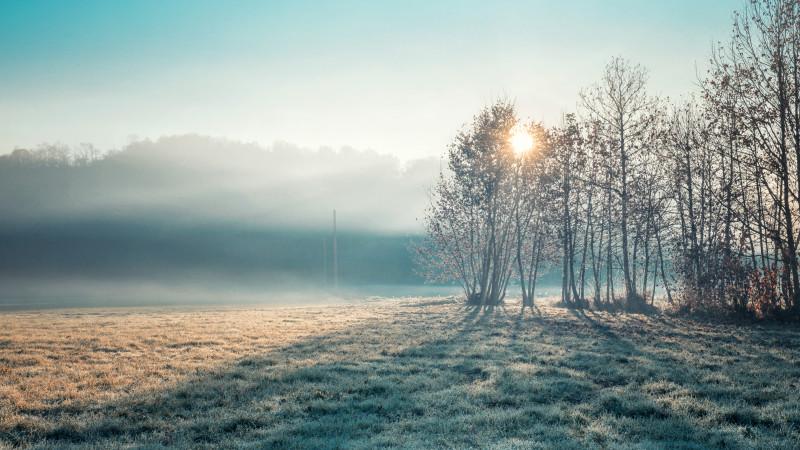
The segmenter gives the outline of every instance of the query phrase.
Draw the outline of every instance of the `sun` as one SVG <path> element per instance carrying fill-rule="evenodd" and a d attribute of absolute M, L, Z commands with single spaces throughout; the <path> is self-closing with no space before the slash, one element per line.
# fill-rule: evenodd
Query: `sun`
<path fill-rule="evenodd" d="M 533 145 L 533 139 L 530 133 L 526 129 L 522 128 L 517 128 L 513 133 L 510 139 L 510 143 L 513 150 L 517 155 L 523 155 L 531 149 Z"/>

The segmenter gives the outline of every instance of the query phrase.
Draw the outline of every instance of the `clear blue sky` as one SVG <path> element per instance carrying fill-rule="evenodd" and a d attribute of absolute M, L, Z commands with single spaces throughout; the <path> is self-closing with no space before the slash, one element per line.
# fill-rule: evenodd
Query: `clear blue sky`
<path fill-rule="evenodd" d="M 578 91 L 598 78 L 606 60 L 619 54 L 650 68 L 652 92 L 675 97 L 691 90 L 704 66 L 713 42 L 727 39 L 733 10 L 742 6 L 743 0 L 686 0 L 458 1 L 208 1 L 194 0 L 80 1 L 0 0 L 0 153 L 45 142 L 92 142 L 103 148 L 122 146 L 131 139 L 192 132 L 265 143 L 282 140 L 309 147 L 346 145 L 410 158 L 438 154 L 480 106 L 500 96 L 515 98 L 523 116 L 555 124 L 563 112 L 574 110 Z"/>

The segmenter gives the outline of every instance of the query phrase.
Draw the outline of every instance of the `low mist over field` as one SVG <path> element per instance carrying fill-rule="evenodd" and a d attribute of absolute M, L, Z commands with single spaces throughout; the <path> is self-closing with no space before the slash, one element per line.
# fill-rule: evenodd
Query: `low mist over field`
<path fill-rule="evenodd" d="M 343 287 L 371 287 L 365 291 L 377 296 L 422 281 L 414 269 L 410 248 L 424 231 L 418 220 L 427 204 L 429 188 L 440 167 L 437 158 L 403 161 L 391 156 L 347 148 L 308 150 L 280 142 L 268 147 L 194 135 L 135 142 L 118 151 L 103 153 L 88 145 L 71 148 L 49 144 L 31 150 L 19 149 L 0 158 L 0 279 L 0 302 L 42 301 L 56 304 L 60 295 L 68 305 L 82 296 L 95 299 L 90 303 L 139 300 L 149 303 L 214 299 L 276 301 L 287 298 L 287 291 L 319 292 L 332 282 L 332 213 L 337 209 L 339 277 Z"/>

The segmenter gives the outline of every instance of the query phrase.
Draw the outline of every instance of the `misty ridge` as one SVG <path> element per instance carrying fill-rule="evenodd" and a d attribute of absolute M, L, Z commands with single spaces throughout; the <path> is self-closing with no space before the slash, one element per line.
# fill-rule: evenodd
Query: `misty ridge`
<path fill-rule="evenodd" d="M 4 225 L 98 219 L 150 220 L 176 224 L 221 223 L 262 228 L 316 230 L 329 229 L 331 209 L 338 209 L 343 229 L 382 233 L 417 233 L 422 231 L 417 221 L 427 203 L 427 192 L 439 169 L 439 161 L 434 158 L 413 160 L 403 163 L 396 157 L 351 148 L 308 150 L 282 142 L 268 147 L 196 135 L 186 135 L 134 142 L 121 150 L 103 154 L 88 144 L 75 149 L 54 145 L 44 145 L 34 150 L 19 149 L 0 157 L 1 180 L 0 211 Z"/>
<path fill-rule="evenodd" d="M 114 301 L 184 299 L 190 302 L 224 293 L 225 299 L 256 300 L 264 290 L 298 291 L 323 288 L 330 283 L 332 209 L 338 212 L 339 273 L 343 286 L 371 285 L 388 286 L 421 284 L 409 248 L 423 231 L 417 220 L 425 210 L 431 181 L 439 171 L 439 161 L 434 158 L 401 162 L 398 158 L 350 148 L 309 150 L 281 142 L 268 147 L 196 135 L 185 135 L 133 142 L 121 150 L 103 153 L 88 144 L 74 148 L 48 144 L 32 150 L 19 149 L 0 157 L 0 280 L 0 294 L 6 303 L 41 301 Z"/>

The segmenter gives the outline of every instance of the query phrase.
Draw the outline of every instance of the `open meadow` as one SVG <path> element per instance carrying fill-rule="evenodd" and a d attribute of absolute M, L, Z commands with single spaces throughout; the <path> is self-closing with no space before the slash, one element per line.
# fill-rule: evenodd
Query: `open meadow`
<path fill-rule="evenodd" d="M 580 312 L 550 305 L 521 315 L 517 303 L 487 311 L 470 308 L 448 297 L 367 302 L 361 305 L 270 308 L 93 309 L 4 313 L 0 317 L 0 447 L 67 448 L 177 447 L 182 448 L 481 448 L 797 448 L 800 436 L 800 329 L 784 325 L 739 326 L 698 322 L 666 316 Z"/>

